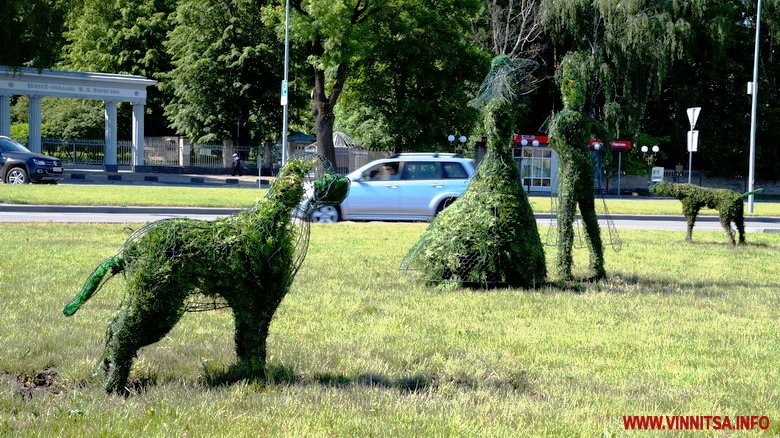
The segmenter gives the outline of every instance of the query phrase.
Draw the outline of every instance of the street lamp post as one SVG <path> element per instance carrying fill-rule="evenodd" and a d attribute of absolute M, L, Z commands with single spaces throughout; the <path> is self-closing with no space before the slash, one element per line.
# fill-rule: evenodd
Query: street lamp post
<path fill-rule="evenodd" d="M 288 147 L 287 143 L 288 129 L 288 97 L 287 93 L 288 89 L 289 53 L 289 14 L 290 4 L 289 0 L 286 0 L 285 15 L 285 41 L 284 64 L 284 78 L 282 83 L 281 100 L 281 104 L 283 107 L 283 121 L 282 144 L 282 149 L 281 153 L 282 157 L 282 165 L 286 164 L 288 157 Z"/>
<path fill-rule="evenodd" d="M 595 185 L 596 192 L 600 194 L 602 193 L 602 161 L 601 148 L 602 146 L 600 142 L 593 143 L 593 147 L 595 154 L 596 162 L 596 166 L 595 172 L 596 174 Z"/>
<path fill-rule="evenodd" d="M 531 184 L 533 176 L 530 170 L 532 165 L 525 165 L 529 170 L 529 176 L 524 176 L 523 174 L 524 170 L 523 165 L 524 155 L 524 151 L 521 151 L 519 167 L 520 167 L 520 171 L 521 187 L 526 179 L 527 181 L 527 190 L 530 194 L 531 188 Z M 523 137 L 520 142 L 521 146 L 524 148 L 529 145 L 529 141 Z M 533 139 L 530 144 L 534 147 L 538 147 L 540 144 L 539 140 Z"/>
<path fill-rule="evenodd" d="M 453 134 L 448 134 L 447 139 L 450 144 L 451 148 L 456 139 L 456 136 Z M 466 143 L 467 139 L 467 137 L 463 135 L 459 135 L 461 136 L 457 137 L 458 141 L 461 143 L 461 146 Z"/>
<path fill-rule="evenodd" d="M 752 193 L 754 189 L 755 169 L 755 147 L 756 125 L 757 102 L 758 86 L 758 69 L 759 47 L 760 27 L 761 5 L 761 0 L 757 0 L 756 28 L 754 54 L 753 81 L 749 89 L 752 95 L 751 124 L 750 140 L 749 163 L 748 188 L 748 192 L 752 192 L 748 197 L 748 212 L 754 213 L 754 196 Z"/>
<path fill-rule="evenodd" d="M 651 166 L 651 182 L 655 182 L 652 174 L 652 170 L 654 166 L 656 158 L 656 154 L 660 151 L 659 145 L 655 145 L 651 147 L 653 148 L 648 148 L 648 146 L 641 146 L 640 150 L 647 156 L 648 152 L 652 151 L 652 156 L 648 157 L 647 161 Z M 663 174 L 661 174 L 660 178 L 663 179 Z"/>

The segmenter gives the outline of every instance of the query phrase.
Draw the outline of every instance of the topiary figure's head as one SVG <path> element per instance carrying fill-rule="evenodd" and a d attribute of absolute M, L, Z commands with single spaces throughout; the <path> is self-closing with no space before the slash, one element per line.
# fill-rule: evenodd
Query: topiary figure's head
<path fill-rule="evenodd" d="M 347 177 L 334 173 L 327 173 L 313 182 L 314 190 L 314 195 L 312 200 L 312 204 L 317 205 L 338 205 L 347 197 L 350 187 L 350 181 Z"/>
<path fill-rule="evenodd" d="M 588 67 L 589 61 L 587 55 L 582 52 L 569 52 L 563 59 L 556 73 L 556 81 L 560 88 L 562 100 L 565 108 L 574 111 L 581 111 L 584 107 L 587 93 L 588 73 Z"/>

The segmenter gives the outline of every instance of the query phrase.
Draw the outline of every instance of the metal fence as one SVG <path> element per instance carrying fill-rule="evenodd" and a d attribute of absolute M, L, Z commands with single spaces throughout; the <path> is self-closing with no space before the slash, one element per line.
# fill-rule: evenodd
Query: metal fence
<path fill-rule="evenodd" d="M 180 141 L 176 138 L 144 138 L 144 165 L 161 167 L 228 168 L 232 167 L 232 154 L 238 154 L 245 169 L 253 171 L 258 168 L 258 162 L 263 168 L 278 169 L 281 164 L 281 146 L 277 144 L 270 148 L 269 160 L 264 157 L 265 149 L 261 146 L 237 145 L 208 145 L 190 144 Z M 64 165 L 71 167 L 102 167 L 105 163 L 105 139 L 62 139 L 44 138 L 41 142 L 42 153 L 62 159 Z M 348 173 L 376 159 L 386 157 L 389 152 L 344 146 L 335 148 L 337 172 Z M 123 167 L 131 167 L 133 159 L 132 140 L 117 140 L 117 165 Z M 300 152 L 309 152 L 316 151 L 316 145 L 294 145 L 290 151 L 290 155 Z"/>
<path fill-rule="evenodd" d="M 42 153 L 61 159 L 64 165 L 72 165 L 76 164 L 89 165 L 103 165 L 105 158 L 104 150 L 106 143 L 102 140 L 78 139 L 54 139 L 46 138 L 41 140 L 41 147 Z"/>

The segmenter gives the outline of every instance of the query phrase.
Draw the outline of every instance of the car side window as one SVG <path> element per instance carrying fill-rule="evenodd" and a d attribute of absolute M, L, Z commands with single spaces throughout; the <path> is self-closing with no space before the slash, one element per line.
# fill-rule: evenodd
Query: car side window
<path fill-rule="evenodd" d="M 446 162 L 442 164 L 443 168 L 443 178 L 448 179 L 464 179 L 468 178 L 468 173 L 464 168 L 462 164 L 455 162 Z"/>
<path fill-rule="evenodd" d="M 386 162 L 372 167 L 363 173 L 365 181 L 385 181 L 398 179 L 399 162 Z"/>
<path fill-rule="evenodd" d="M 415 162 L 405 162 L 403 168 L 401 179 L 404 180 L 416 180 L 441 179 L 441 170 L 440 163 L 436 162 Z"/>

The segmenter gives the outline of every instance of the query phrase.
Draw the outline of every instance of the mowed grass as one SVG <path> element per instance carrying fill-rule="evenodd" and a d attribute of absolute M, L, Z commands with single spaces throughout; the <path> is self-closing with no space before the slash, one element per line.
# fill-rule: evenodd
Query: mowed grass
<path fill-rule="evenodd" d="M 0 260 L 0 435 L 81 436 L 585 436 L 625 434 L 622 415 L 769 415 L 771 435 L 780 433 L 780 332 L 777 328 L 780 282 L 780 235 L 749 233 L 747 245 L 730 250 L 720 233 L 698 232 L 694 244 L 683 243 L 683 232 L 621 231 L 625 246 L 619 254 L 607 249 L 608 282 L 586 284 L 580 292 L 549 287 L 538 290 L 445 290 L 415 285 L 397 266 L 426 225 L 422 224 L 359 224 L 313 225 L 308 256 L 272 324 L 268 345 L 269 382 L 214 386 L 208 381 L 234 360 L 232 316 L 228 310 L 186 315 L 176 328 L 160 342 L 141 351 L 130 377 L 141 387 L 128 399 L 104 395 L 101 375 L 93 375 L 102 346 L 106 323 L 122 298 L 123 279 L 115 278 L 73 317 L 65 319 L 60 312 L 98 261 L 112 254 L 127 236 L 123 227 L 108 225 L 31 225 L 0 226 L 4 255 Z M 44 370 L 57 370 L 52 385 L 36 389 L 19 382 Z M 577 250 L 577 275 L 585 275 L 586 252 Z M 554 248 L 548 248 L 548 264 L 552 265 Z"/>
<path fill-rule="evenodd" d="M 73 185 L 26 185 L 20 186 L 0 185 L 0 204 L 84 205 L 89 206 L 107 205 L 130 206 L 174 206 L 246 208 L 254 204 L 257 198 L 264 196 L 265 190 L 242 188 L 171 187 L 167 186 Z M 607 199 L 607 208 L 613 214 L 660 215 L 682 215 L 681 203 L 675 199 L 656 199 L 625 197 L 620 199 Z M 780 202 L 763 202 L 756 202 L 753 215 L 764 216 L 780 216 Z M 535 213 L 548 213 L 552 211 L 552 202 L 550 196 L 530 196 L 530 200 Z M 703 209 L 701 215 L 718 215 L 715 210 Z M 598 205 L 598 212 L 603 211 L 603 207 Z"/>
<path fill-rule="evenodd" d="M 97 185 L 14 185 L 0 184 L 0 204 L 82 205 L 87 206 L 175 206 L 247 208 L 253 205 L 257 199 L 265 195 L 266 189 L 211 187 L 159 186 Z"/>

